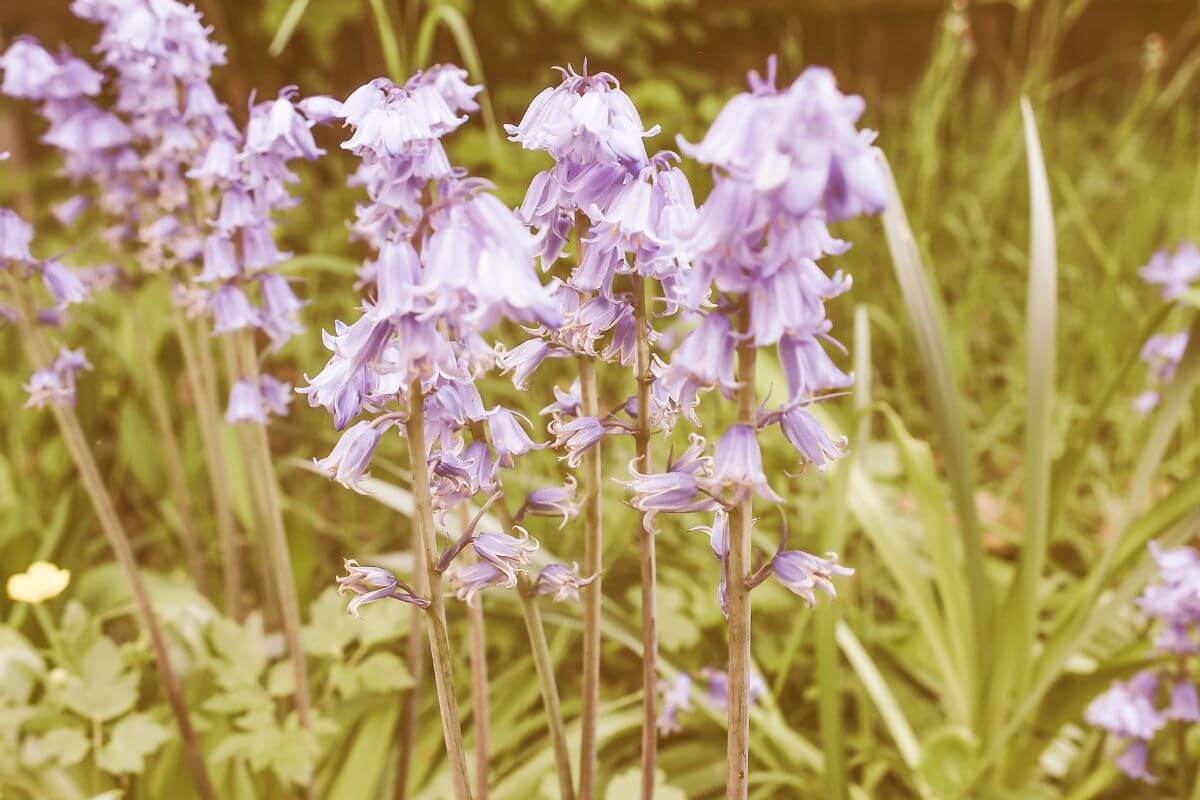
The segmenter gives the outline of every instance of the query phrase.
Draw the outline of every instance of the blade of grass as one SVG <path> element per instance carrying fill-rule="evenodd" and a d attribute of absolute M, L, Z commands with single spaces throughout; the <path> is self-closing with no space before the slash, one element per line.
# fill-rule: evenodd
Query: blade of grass
<path fill-rule="evenodd" d="M 293 35 L 309 4 L 310 0 L 292 0 L 280 22 L 269 46 L 268 51 L 271 56 L 278 57 L 286 47 Z"/>
<path fill-rule="evenodd" d="M 818 698 L 821 740 L 825 761 L 823 796 L 827 798 L 846 798 L 848 790 L 848 780 L 845 735 L 843 721 L 841 676 L 842 666 L 838 657 L 835 630 L 840 618 L 840 604 L 819 604 L 815 612 L 816 622 L 816 651 Z M 871 376 L 870 328 L 866 307 L 855 308 L 854 326 L 855 394 L 854 403 L 859 421 L 858 431 L 850 451 L 837 465 L 832 477 L 831 496 L 826 523 L 821 526 L 820 547 L 825 552 L 842 552 L 846 536 L 848 484 L 851 465 L 866 444 L 869 427 Z"/>
<path fill-rule="evenodd" d="M 1173 307 L 1165 303 L 1146 323 L 1138 337 L 1134 339 L 1129 351 L 1120 368 L 1105 390 L 1093 404 L 1087 417 L 1073 429 L 1067 438 L 1068 448 L 1054 465 L 1052 492 L 1050 502 L 1049 530 L 1053 531 L 1062 513 L 1067 495 L 1074 487 L 1084 463 L 1088 449 L 1096 444 L 1097 432 L 1118 392 L 1125 383 L 1134 367 L 1140 363 L 1140 353 L 1142 345 L 1162 324 Z"/>
<path fill-rule="evenodd" d="M 400 42 L 383 0 L 368 0 L 368 4 L 372 13 L 377 31 L 386 68 L 391 78 L 398 83 L 404 82 L 408 78 L 407 70 L 402 58 Z"/>
<path fill-rule="evenodd" d="M 450 34 L 463 61 L 473 80 L 486 84 L 482 61 L 465 17 L 458 8 L 448 5 L 434 5 L 422 19 L 414 49 L 415 67 L 423 68 L 429 65 L 433 43 L 439 24 L 445 27 Z M 491 100 L 490 92 L 486 87 L 480 95 L 480 103 L 483 120 L 489 136 L 494 155 L 498 154 L 502 137 Z"/>
<path fill-rule="evenodd" d="M 911 615 L 916 628 L 924 639 L 935 667 L 944 687 L 940 700 L 948 715 L 957 719 L 967 718 L 970 707 L 970 697 L 956 669 L 947 640 L 948 633 L 943 618 L 939 612 L 926 576 L 928 569 L 914 554 L 915 549 L 906 537 L 897 535 L 896 525 L 880 492 L 859 464 L 851 470 L 849 507 L 858 524 L 879 554 L 881 562 L 895 581 L 904 606 Z"/>
<path fill-rule="evenodd" d="M 933 419 L 944 452 L 945 464 L 962 538 L 974 636 L 967 646 L 968 652 L 976 654 L 970 672 L 977 675 L 976 686 L 984 686 L 991 661 L 991 635 L 989 631 L 990 591 L 986 576 L 980 526 L 974 493 L 974 467 L 959 394 L 946 348 L 947 335 L 939 304 L 927 274 L 892 173 L 885 156 L 880 152 L 879 157 L 886 179 L 888 203 L 883 215 L 883 224 L 896 275 L 912 325 L 934 410 Z M 973 697 L 972 702 L 979 703 L 983 698 Z"/>
<path fill-rule="evenodd" d="M 1027 682 L 1040 611 L 1040 588 L 1049 542 L 1049 515 L 1051 491 L 1052 425 L 1055 373 L 1057 298 L 1057 265 L 1054 221 L 1048 180 L 1033 110 L 1027 98 L 1020 99 L 1028 166 L 1030 203 L 1030 260 L 1026 306 L 1026 379 L 1023 494 L 1025 527 L 1018 568 L 1002 613 L 1009 622 L 1000 638 L 1000 662 L 992 683 L 993 712 L 998 719 L 1013 692 L 1019 696 Z"/>
<path fill-rule="evenodd" d="M 947 628 L 945 638 L 964 697 L 972 697 L 972 674 L 969 669 L 971 657 L 965 646 L 971 639 L 971 625 L 968 590 L 961 566 L 961 550 L 955 541 L 952 521 L 948 514 L 947 502 L 938 479 L 932 453 L 928 445 L 909 434 L 898 414 L 888 406 L 882 406 L 883 411 L 892 431 L 892 438 L 898 447 L 900 458 L 919 508 L 925 544 L 930 556 L 933 578 L 939 594 Z M 968 705 L 951 707 L 949 716 L 955 723 L 970 724 L 970 711 Z"/>
<path fill-rule="evenodd" d="M 1200 345 L 1194 344 L 1200 340 L 1200 315 L 1192 321 L 1189 332 L 1189 339 L 1193 344 L 1185 353 L 1172 381 L 1163 392 L 1161 404 L 1151 419 L 1150 429 L 1136 463 L 1127 500 L 1114 529 L 1115 533 L 1105 544 L 1096 567 L 1089 573 L 1073 616 L 1077 619 L 1089 615 L 1104 585 L 1114 558 L 1130 526 L 1142 509 L 1148 497 L 1153 479 L 1197 387 L 1200 383 Z M 1072 625 L 1069 619 L 1062 627 L 1069 629 Z"/>
<path fill-rule="evenodd" d="M 911 777 L 921 796 L 929 796 L 929 791 L 917 772 L 920 762 L 921 748 L 912 727 L 882 674 L 849 626 L 841 621 L 837 626 L 836 637 L 839 646 L 870 697 L 889 731 L 904 762 L 911 772 Z"/>

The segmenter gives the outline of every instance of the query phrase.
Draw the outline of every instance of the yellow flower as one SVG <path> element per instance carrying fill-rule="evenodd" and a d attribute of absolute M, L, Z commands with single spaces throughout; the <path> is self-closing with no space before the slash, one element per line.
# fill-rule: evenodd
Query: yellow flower
<path fill-rule="evenodd" d="M 40 561 L 31 564 L 24 573 L 15 574 L 9 577 L 6 585 L 7 593 L 12 600 L 37 604 L 58 596 L 65 590 L 70 581 L 70 571 L 48 562 Z"/>

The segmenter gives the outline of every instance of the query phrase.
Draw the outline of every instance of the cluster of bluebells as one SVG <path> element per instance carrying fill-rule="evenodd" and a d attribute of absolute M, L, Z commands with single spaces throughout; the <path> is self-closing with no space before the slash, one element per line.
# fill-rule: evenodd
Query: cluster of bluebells
<path fill-rule="evenodd" d="M 1163 655 L 1162 666 L 1142 670 L 1127 681 L 1118 681 L 1091 703 L 1085 714 L 1085 721 L 1115 736 L 1125 748 L 1115 763 L 1130 778 L 1150 783 L 1157 781 L 1150 767 L 1151 745 L 1157 733 L 1170 724 L 1190 726 L 1200 722 L 1200 701 L 1192 671 L 1192 660 L 1200 651 L 1200 551 L 1187 547 L 1165 550 L 1152 541 L 1150 551 L 1158 567 L 1157 581 L 1148 587 L 1137 601 L 1139 608 L 1160 626 L 1153 647 Z"/>
<path fill-rule="evenodd" d="M 212 70 L 225 62 L 224 47 L 210 39 L 211 31 L 194 7 L 171 0 L 77 0 L 70 6 L 74 15 L 102 26 L 96 47 L 102 72 L 63 49 L 55 55 L 31 38 L 18 38 L 0 58 L 4 94 L 36 102 L 49 127 L 42 140 L 63 152 L 65 174 L 73 183 L 92 182 L 97 206 L 112 222 L 104 237 L 111 247 L 132 253 L 138 268 L 153 273 L 185 265 L 175 284 L 175 301 L 193 314 L 211 313 L 217 334 L 252 326 L 263 330 L 277 347 L 298 330 L 297 313 L 301 306 L 284 277 L 270 270 L 288 257 L 276 248 L 271 213 L 295 203 L 285 187 L 297 179 L 286 167 L 291 158 L 313 159 L 320 154 L 309 130 L 315 122 L 296 109 L 290 89 L 274 101 L 252 105 L 246 130 L 241 132 L 210 86 Z M 264 422 L 270 413 L 286 413 L 290 389 L 268 379 L 233 386 L 227 420 Z M 54 208 L 59 220 L 68 225 L 88 208 L 88 198 L 77 194 Z M 262 304 L 254 305 L 244 290 L 257 284 Z M 203 264 L 193 285 L 186 270 Z M 314 99 L 319 117 L 321 98 Z"/>
<path fill-rule="evenodd" d="M 680 140 L 681 151 L 712 169 L 714 188 L 690 223 L 680 228 L 677 252 L 685 253 L 691 265 L 664 284 L 668 303 L 699 321 L 668 357 L 656 357 L 651 398 L 651 419 L 658 428 L 671 429 L 681 415 L 697 426 L 700 394 L 715 388 L 729 399 L 739 388 L 735 375 L 736 353 L 740 343 L 775 348 L 786 379 L 786 394 L 778 407 L 762 409 L 754 425 L 735 423 L 718 438 L 712 458 L 704 454 L 704 439 L 694 438 L 691 450 L 661 473 L 637 472 L 627 484 L 633 495 L 632 505 L 652 516 L 666 512 L 714 511 L 714 521 L 707 527 L 718 559 L 725 561 L 727 510 L 753 495 L 772 503 L 781 502 L 764 473 L 758 435 L 776 424 L 804 462 L 822 469 L 843 453 L 845 442 L 829 435 L 805 407 L 850 386 L 853 378 L 837 367 L 825 347 L 841 348 L 831 335 L 824 302 L 850 289 L 850 278 L 839 271 L 829 277 L 817 264 L 817 259 L 844 253 L 850 245 L 831 236 L 826 223 L 881 211 L 885 201 L 884 178 L 872 146 L 873 133 L 855 127 L 864 107 L 861 98 L 841 94 L 827 69 L 808 68 L 788 88 L 776 88 L 773 59 L 765 79 L 751 72 L 750 90 L 732 98 L 697 145 Z M 773 576 L 812 603 L 814 588 L 832 593 L 831 576 L 851 574 L 831 557 L 824 560 L 801 551 L 779 551 L 759 578 Z M 724 608 L 725 579 L 717 592 Z"/>
<path fill-rule="evenodd" d="M 533 441 L 521 416 L 501 405 L 486 408 L 475 380 L 496 364 L 496 352 L 483 335 L 502 319 L 553 330 L 561 326 L 559 304 L 538 279 L 534 265 L 535 237 L 490 191 L 491 185 L 451 165 L 440 139 L 465 123 L 480 87 L 467 84 L 465 70 L 440 64 L 415 75 L 402 86 L 382 77 L 357 89 L 342 102 L 323 99 L 309 110 L 352 129 L 342 146 L 361 160 L 351 182 L 364 188 L 368 199 L 357 207 L 351 230 L 375 254 L 359 272 L 366 294 L 359 317 L 349 325 L 338 320 L 323 341 L 332 354 L 323 369 L 299 389 L 312 405 L 327 408 L 342 436 L 330 455 L 316 463 L 331 477 L 360 492 L 375 450 L 388 430 L 401 430 L 413 402 L 423 405 L 431 497 L 437 517 L 476 496 L 495 494 L 501 483 L 500 470 L 512 467 L 521 456 L 545 446 Z M 470 603 L 484 588 L 516 586 L 518 575 L 528 571 L 536 544 L 519 527 L 520 536 L 497 532 L 469 533 L 448 551 L 448 561 L 470 545 L 478 560 L 457 569 L 450 578 L 458 596 Z M 532 493 L 518 515 L 575 515 L 573 483 Z M 536 591 L 567 600 L 586 582 L 573 567 L 548 566 L 534 585 Z"/>
<path fill-rule="evenodd" d="M 0 208 L 0 261 L 7 269 L 15 271 L 23 279 L 40 278 L 40 282 L 45 289 L 48 302 L 35 309 L 36 321 L 41 324 L 59 326 L 65 321 L 67 311 L 70 306 L 89 301 L 94 288 L 103 284 L 100 269 L 78 270 L 68 267 L 56 258 L 35 259 L 30 250 L 33 228 L 15 212 L 6 208 Z M 14 308 L 0 304 L 0 320 L 14 320 L 18 311 Z"/>
<path fill-rule="evenodd" d="M 652 300 L 653 308 L 662 303 L 667 314 L 679 310 L 671 298 L 690 261 L 683 234 L 696 224 L 697 212 L 690 184 L 678 167 L 679 155 L 667 150 L 649 156 L 644 140 L 657 133 L 657 127 L 646 130 L 633 103 L 610 73 L 586 74 L 570 68 L 562 69 L 563 81 L 536 96 L 518 124 L 506 126 L 511 139 L 526 149 L 548 152 L 554 165 L 535 176 L 517 213 L 536 235 L 542 270 L 555 273 L 550 284 L 562 318 L 560 326 L 534 328 L 532 339 L 499 354 L 500 367 L 513 373 L 513 383 L 521 389 L 546 358 L 578 356 L 643 371 L 637 361 L 638 330 L 633 296 L 619 276 L 635 274 L 658 281 L 669 296 Z M 637 428 L 635 397 L 600 417 L 583 415 L 578 381 L 564 391 L 555 387 L 556 402 L 545 408 L 552 445 L 572 469 L 606 436 L 630 434 Z M 556 269 L 573 236 L 576 244 L 569 267 Z M 642 334 L 653 343 L 658 335 L 648 323 Z"/>
<path fill-rule="evenodd" d="M 86 288 L 72 270 L 55 260 L 42 261 L 35 259 L 30 250 L 33 233 L 32 227 L 13 211 L 6 208 L 0 208 L 0 272 L 7 272 L 19 282 L 33 281 L 34 276 L 39 276 L 53 304 L 54 319 L 59 321 L 66 306 L 86 300 L 88 296 Z M 48 404 L 74 406 L 76 399 L 76 379 L 82 371 L 92 368 L 82 349 L 70 349 L 63 347 L 51 364 L 34 372 L 24 387 L 28 395 L 25 406 L 41 408 Z M 0 304 L 0 318 L 16 321 L 21 311 L 15 307 Z M 64 298 L 63 283 L 68 281 L 71 288 Z M 38 311 L 39 318 L 44 318 L 47 311 Z"/>
<path fill-rule="evenodd" d="M 693 678 L 687 673 L 680 673 L 672 679 L 660 681 L 659 685 L 662 701 L 657 724 L 660 734 L 667 735 L 679 732 L 684 728 L 678 714 L 693 710 L 692 698 Z M 727 709 L 729 700 L 729 681 L 728 672 L 705 666 L 698 672 L 704 683 L 704 699 L 715 710 L 723 712 Z M 766 694 L 768 688 L 761 676 L 756 672 L 751 674 L 749 686 L 749 704 L 754 705 Z"/>
<path fill-rule="evenodd" d="M 252 104 L 245 133 L 214 138 L 201 160 L 187 175 L 217 200 L 203 245 L 202 268 L 191 286 L 177 290 L 177 299 L 189 308 L 210 308 L 212 315 L 212 329 L 217 335 L 245 329 L 261 329 L 276 350 L 301 330 L 298 314 L 303 305 L 292 290 L 288 279 L 275 268 L 292 255 L 277 248 L 272 213 L 297 203 L 286 187 L 298 179 L 287 167 L 292 159 L 314 160 L 324 152 L 316 144 L 310 128 L 325 118 L 320 110 L 326 98 L 316 97 L 296 102 L 294 89 L 288 86 L 273 100 Z M 233 385 L 225 419 L 230 422 L 265 423 L 270 415 L 286 415 L 292 388 L 264 374 L 254 379 L 242 378 Z M 256 286 L 260 304 L 253 303 L 250 293 Z"/>
<path fill-rule="evenodd" d="M 1159 287 L 1164 300 L 1175 303 L 1180 302 L 1184 295 L 1200 281 L 1200 249 L 1190 242 L 1183 242 L 1173 253 L 1163 249 L 1155 253 L 1147 264 L 1138 271 L 1146 283 Z M 1146 341 L 1140 353 L 1141 359 L 1148 365 L 1152 386 L 1136 396 L 1132 402 L 1133 410 L 1145 416 L 1160 403 L 1160 389 L 1170 383 L 1188 346 L 1189 336 L 1187 330 L 1169 334 L 1155 334 Z"/>
<path fill-rule="evenodd" d="M 74 15 L 102 26 L 96 49 L 104 74 L 62 48 L 55 55 L 31 38 L 17 39 L 3 56 L 5 94 L 36 102 L 50 126 L 42 140 L 64 153 L 64 174 L 73 181 L 94 183 L 96 203 L 114 223 L 104 232 L 111 245 L 140 244 L 139 267 L 152 271 L 200 255 L 202 222 L 195 212 L 186 174 L 214 137 L 232 135 L 236 127 L 208 84 L 212 69 L 224 62 L 224 48 L 211 40 L 198 11 L 173 0 L 77 0 L 70 6 Z M 69 224 L 90 202 L 78 195 L 57 207 L 61 221 Z M 112 101 L 102 106 L 101 95 Z"/>

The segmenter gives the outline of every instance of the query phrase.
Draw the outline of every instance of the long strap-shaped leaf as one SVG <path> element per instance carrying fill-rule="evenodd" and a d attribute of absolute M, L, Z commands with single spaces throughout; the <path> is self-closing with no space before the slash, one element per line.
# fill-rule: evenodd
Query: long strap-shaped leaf
<path fill-rule="evenodd" d="M 946 468 L 959 521 L 975 637 L 966 649 L 976 656 L 969 674 L 980 677 L 973 691 L 978 703 L 979 686 L 986 685 L 986 675 L 992 661 L 988 623 L 990 612 L 990 593 L 986 577 L 980 526 L 974 495 L 974 470 L 961 402 L 945 345 L 947 335 L 936 297 L 925 269 L 891 170 L 883 154 L 879 153 L 888 191 L 888 203 L 883 215 L 883 224 L 895 271 L 912 324 L 933 407 L 933 420 L 944 453 Z"/>
<path fill-rule="evenodd" d="M 912 727 L 882 674 L 849 626 L 843 622 L 838 622 L 836 632 L 837 642 L 874 703 L 897 747 L 904 762 L 912 773 L 912 777 L 920 797 L 931 797 L 929 789 L 918 772 L 921 758 L 921 748 Z"/>
<path fill-rule="evenodd" d="M 1026 423 L 1023 454 L 1025 534 L 1018 567 L 1003 612 L 1008 624 L 1002 628 L 1000 663 L 993 677 L 991 699 L 995 719 L 1000 719 L 1012 692 L 1019 696 L 1028 679 L 1033 644 L 1040 611 L 1040 585 L 1048 547 L 1051 494 L 1052 423 L 1055 363 L 1057 300 L 1057 265 L 1054 223 L 1048 178 L 1032 108 L 1027 98 L 1022 98 L 1021 105 L 1028 166 L 1030 203 L 1030 258 L 1026 310 Z"/>

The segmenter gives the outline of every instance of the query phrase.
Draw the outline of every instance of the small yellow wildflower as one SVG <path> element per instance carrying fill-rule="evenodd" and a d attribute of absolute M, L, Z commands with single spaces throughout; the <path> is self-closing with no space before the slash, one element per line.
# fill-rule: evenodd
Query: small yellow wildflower
<path fill-rule="evenodd" d="M 58 567 L 51 562 L 39 561 L 30 565 L 24 573 L 15 574 L 9 577 L 6 586 L 8 596 L 13 600 L 35 604 L 54 598 L 63 592 L 70 582 L 70 571 Z"/>

